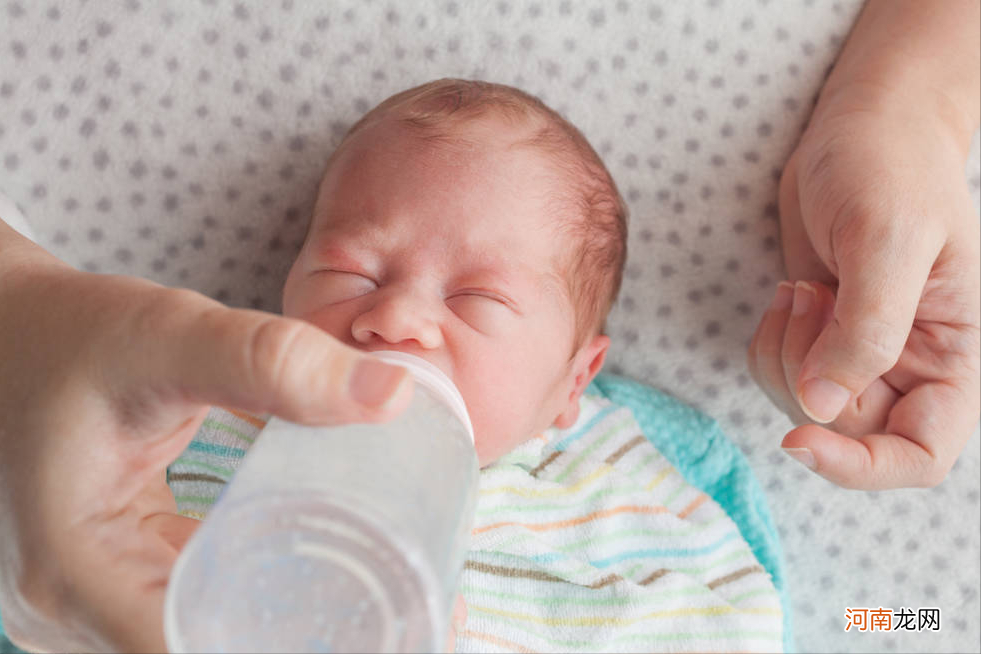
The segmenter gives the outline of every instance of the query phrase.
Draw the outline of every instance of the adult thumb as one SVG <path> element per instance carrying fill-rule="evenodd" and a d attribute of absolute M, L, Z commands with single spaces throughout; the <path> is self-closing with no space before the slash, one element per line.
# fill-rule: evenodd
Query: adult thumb
<path fill-rule="evenodd" d="M 412 390 L 411 379 L 402 367 L 387 365 L 366 354 L 348 346 L 306 322 L 259 311 L 230 308 L 194 292 L 168 289 L 164 303 L 158 303 L 153 312 L 160 322 L 143 327 L 148 337 L 140 340 L 141 353 L 131 359 L 141 363 L 133 373 L 160 388 L 194 404 L 214 404 L 238 408 L 258 414 L 270 413 L 291 421 L 306 424 L 330 424 L 383 421 L 392 418 L 408 404 Z"/>
<path fill-rule="evenodd" d="M 812 419 L 820 423 L 832 422 L 846 405 L 897 363 L 909 335 L 926 282 L 942 244 L 922 235 L 904 232 L 899 220 L 875 230 L 870 220 L 854 229 L 839 231 L 839 243 L 834 243 L 839 281 L 834 310 L 834 319 L 826 325 L 806 355 L 798 377 L 796 392 L 801 409 Z"/>

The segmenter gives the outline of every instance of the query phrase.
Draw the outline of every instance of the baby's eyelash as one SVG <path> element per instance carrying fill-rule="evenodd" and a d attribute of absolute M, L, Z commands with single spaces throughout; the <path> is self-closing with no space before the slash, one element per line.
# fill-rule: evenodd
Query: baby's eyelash
<path fill-rule="evenodd" d="M 484 291 L 470 290 L 464 290 L 453 295 L 456 296 L 474 296 L 483 297 L 494 300 L 503 302 L 503 298 L 495 294 Z"/>
<path fill-rule="evenodd" d="M 316 271 L 316 273 L 339 273 L 353 275 L 365 278 L 367 280 L 377 285 L 379 284 L 373 277 L 365 273 L 352 270 L 348 270 L 333 268 L 325 268 Z"/>
<path fill-rule="evenodd" d="M 483 297 L 500 303 L 512 309 L 517 310 L 515 304 L 508 298 L 498 293 L 481 289 L 464 289 L 455 293 L 450 297 L 456 297 L 468 295 Z"/>

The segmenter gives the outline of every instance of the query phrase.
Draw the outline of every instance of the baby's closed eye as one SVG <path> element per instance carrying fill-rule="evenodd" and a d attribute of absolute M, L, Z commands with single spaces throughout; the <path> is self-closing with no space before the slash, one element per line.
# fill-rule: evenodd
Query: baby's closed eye
<path fill-rule="evenodd" d="M 319 297 L 325 302 L 332 303 L 353 299 L 374 291 L 377 287 L 376 282 L 367 276 L 357 273 L 338 270 L 325 270 L 317 272 L 317 289 Z"/>
<path fill-rule="evenodd" d="M 446 299 L 446 305 L 462 320 L 478 331 L 490 333 L 503 328 L 508 320 L 512 320 L 517 315 L 511 302 L 502 296 L 489 291 L 467 290 L 456 292 Z"/>

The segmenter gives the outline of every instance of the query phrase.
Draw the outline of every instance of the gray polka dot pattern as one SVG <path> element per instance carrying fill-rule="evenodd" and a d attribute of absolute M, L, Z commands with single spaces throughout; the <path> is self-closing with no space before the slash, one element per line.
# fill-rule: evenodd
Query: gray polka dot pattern
<path fill-rule="evenodd" d="M 631 208 L 630 256 L 621 297 L 609 321 L 614 344 L 608 367 L 668 390 L 717 418 L 749 457 L 770 499 L 789 563 L 798 647 L 823 651 L 958 651 L 977 648 L 979 640 L 979 438 L 976 434 L 947 481 L 936 489 L 863 494 L 838 489 L 811 475 L 777 450 L 789 422 L 772 408 L 746 372 L 744 350 L 782 272 L 775 193 L 780 169 L 808 117 L 817 90 L 861 6 L 856 0 L 790 2 L 629 0 L 582 2 L 569 0 L 296 2 L 170 1 L 129 0 L 112 6 L 56 0 L 40 3 L 23 0 L 0 5 L 0 188 L 23 208 L 45 248 L 85 271 L 138 275 L 199 290 L 231 305 L 278 310 L 281 284 L 302 239 L 319 176 L 334 144 L 362 112 L 395 91 L 440 76 L 478 77 L 516 85 L 538 95 L 579 125 L 608 163 Z M 843 633 L 847 606 L 940 606 L 944 630 L 925 634 Z M 967 174 L 976 203 L 980 189 L 977 138 Z"/>

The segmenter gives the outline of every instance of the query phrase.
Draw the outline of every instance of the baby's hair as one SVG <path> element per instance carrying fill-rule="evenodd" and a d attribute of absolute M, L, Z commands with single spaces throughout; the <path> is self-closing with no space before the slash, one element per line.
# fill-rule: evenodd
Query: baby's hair
<path fill-rule="evenodd" d="M 595 334 L 604 332 L 606 318 L 619 292 L 626 253 L 627 229 L 627 208 L 611 176 L 600 158 L 579 130 L 536 97 L 513 87 L 489 82 L 454 79 L 439 79 L 401 92 L 383 101 L 354 124 L 342 140 L 341 145 L 352 135 L 386 117 L 394 117 L 401 123 L 417 129 L 422 137 L 440 141 L 454 140 L 454 127 L 492 114 L 518 126 L 537 119 L 533 136 L 517 143 L 542 149 L 553 155 L 572 190 L 558 201 L 573 210 L 561 212 L 572 243 L 560 263 L 576 313 L 575 348 L 579 347 Z"/>

